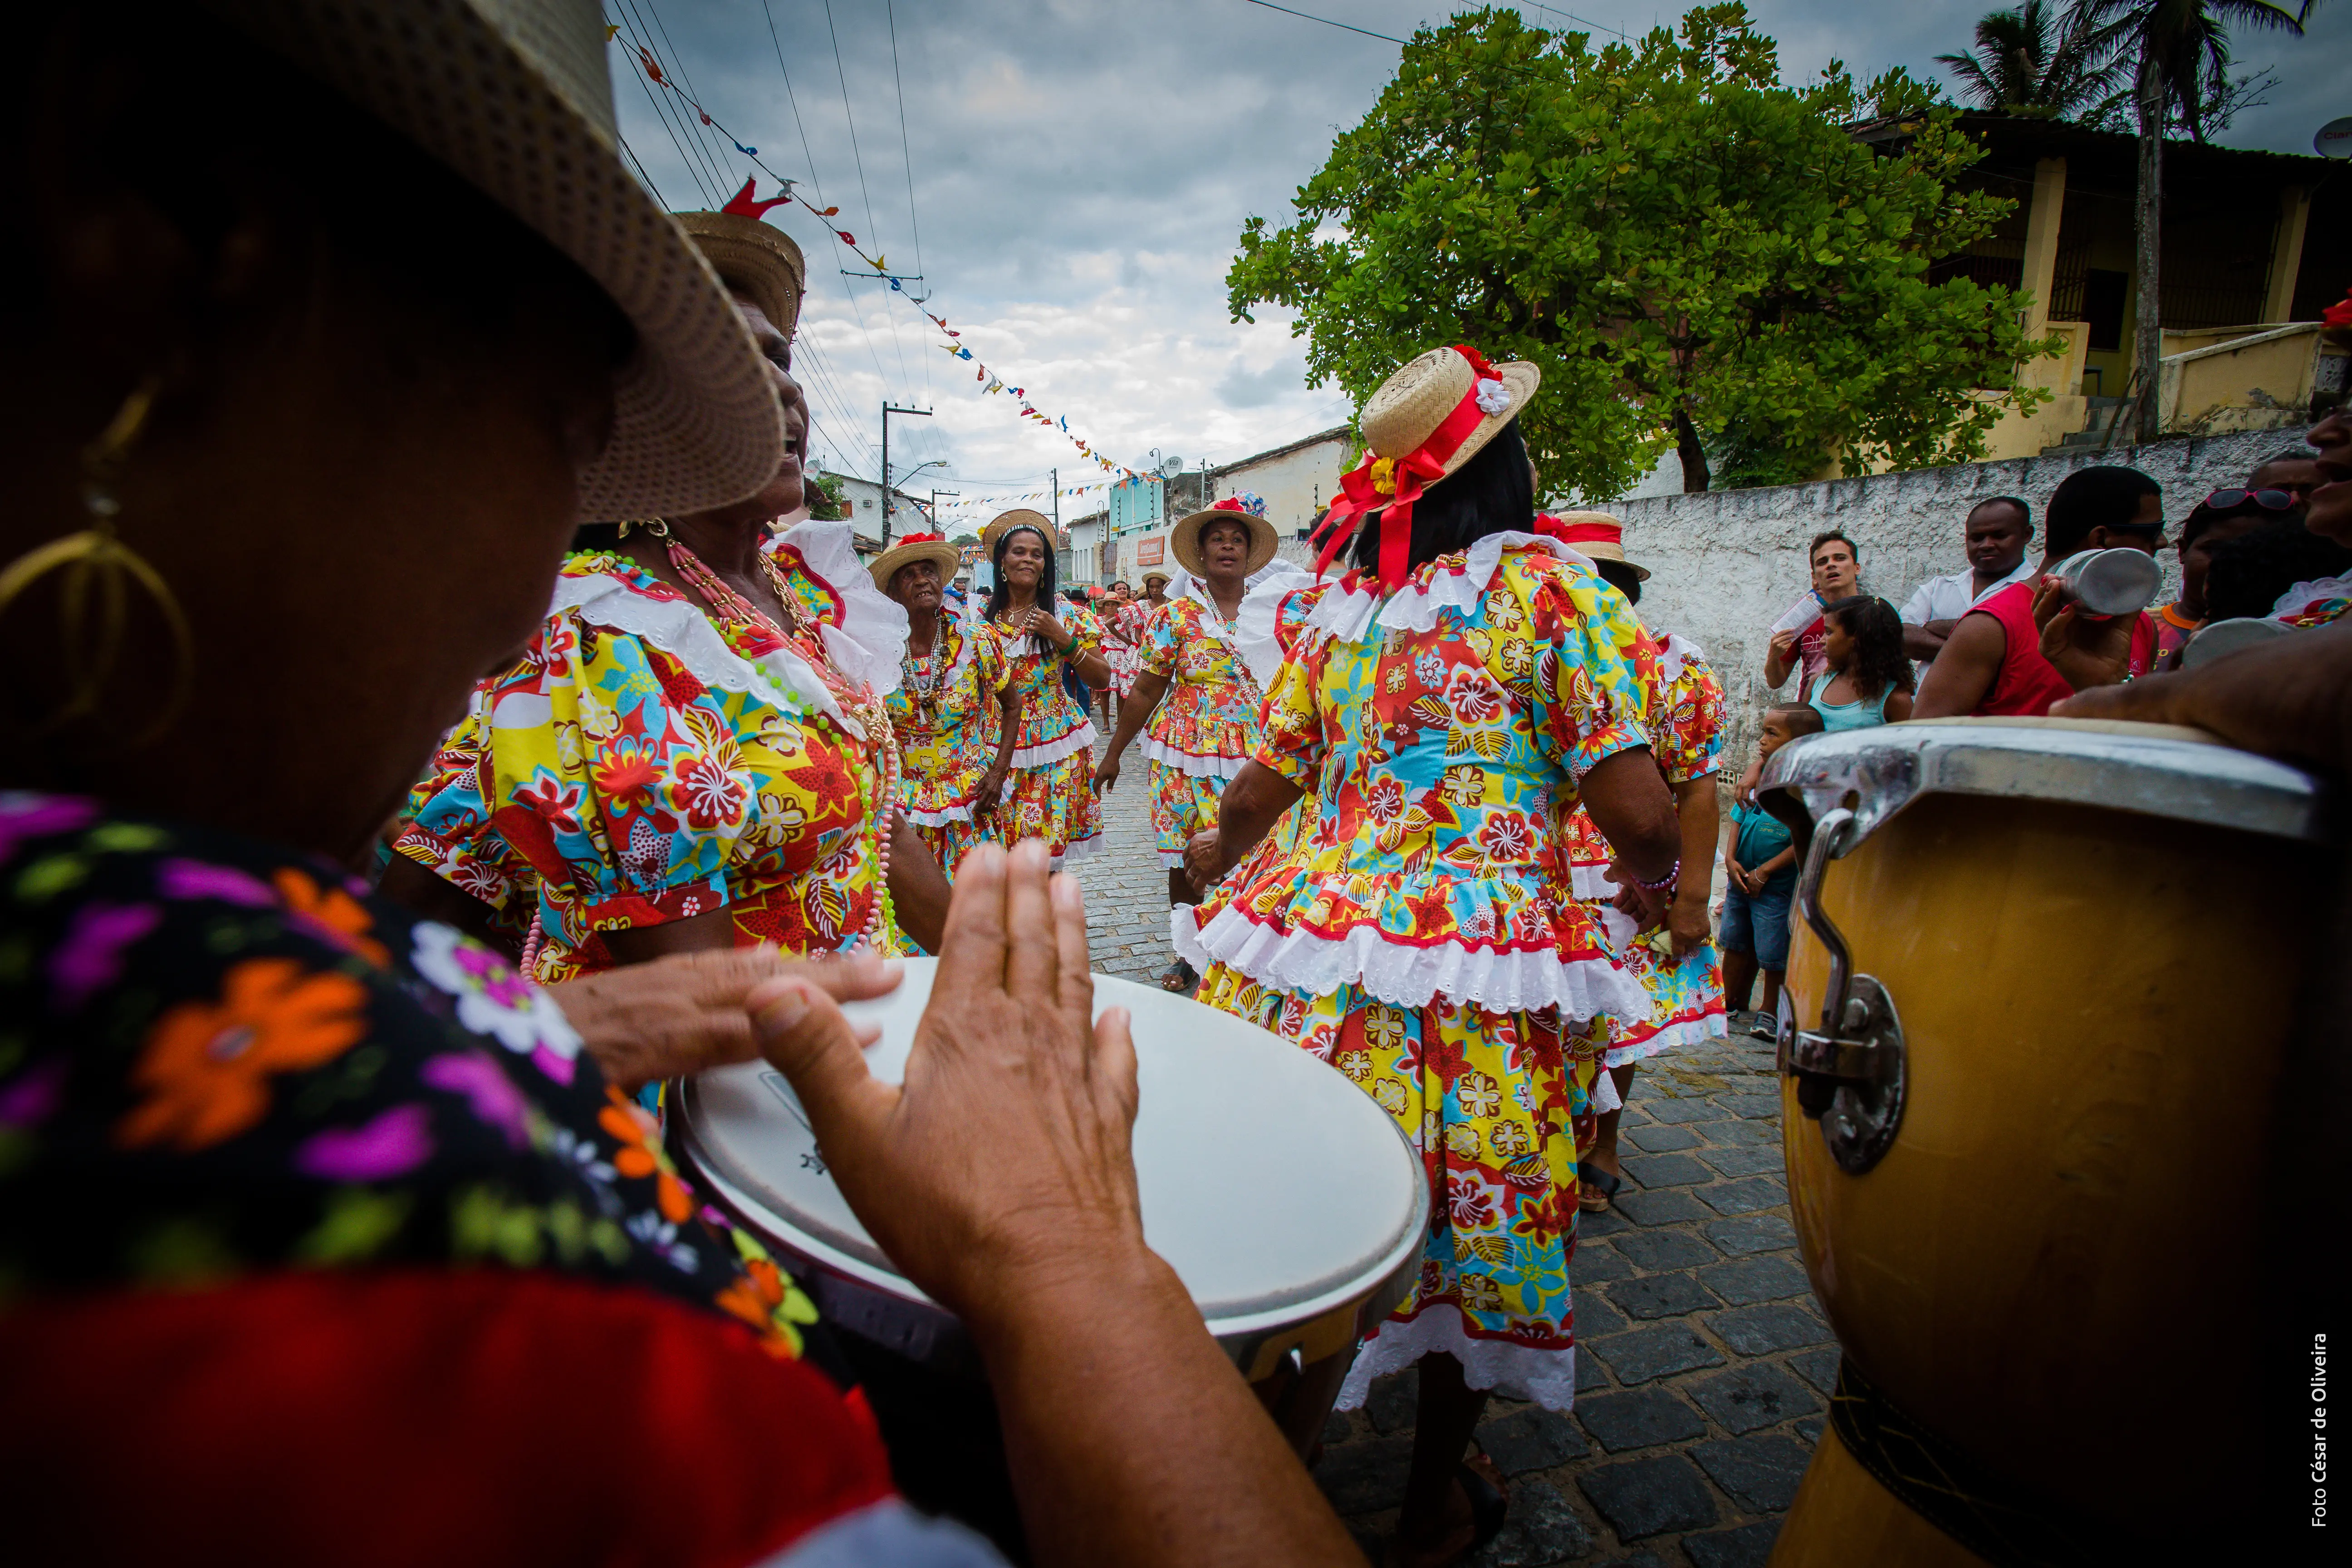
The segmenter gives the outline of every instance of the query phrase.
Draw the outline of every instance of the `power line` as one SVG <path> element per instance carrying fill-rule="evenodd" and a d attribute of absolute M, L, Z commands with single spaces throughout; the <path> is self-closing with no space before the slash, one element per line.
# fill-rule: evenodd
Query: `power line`
<path fill-rule="evenodd" d="M 633 4 L 642 4 L 646 13 L 651 15 L 671 59 L 676 62 L 676 70 L 689 92 L 698 99 L 699 95 L 688 71 L 683 55 L 669 39 L 666 28 L 653 0 L 632 0 Z M 726 163 L 725 152 L 714 146 L 707 149 L 716 165 L 724 168 Z M 734 184 L 732 170 L 728 170 L 722 184 L 730 187 Z M 701 135 L 699 127 L 695 127 L 698 140 L 707 142 L 708 138 Z M 709 126 L 708 116 L 701 116 L 702 126 Z"/>
<path fill-rule="evenodd" d="M 862 163 L 862 154 L 855 127 L 854 115 L 830 0 L 825 0 L 825 9 L 845 110 L 845 117 L 852 142 L 854 163 L 858 171 L 868 233 L 879 236 L 871 209 L 870 195 Z M 895 351 L 901 365 L 902 378 L 911 386 L 912 377 L 907 374 L 902 340 L 898 333 L 895 312 L 887 312 L 893 336 Z"/>
<path fill-rule="evenodd" d="M 1252 4 L 1359 34 L 1363 36 L 1402 46 L 1406 40 L 1370 31 L 1349 24 L 1315 16 L 1282 5 L 1272 4 L 1270 0 L 1247 0 Z"/>
<path fill-rule="evenodd" d="M 720 199 L 710 195 L 709 186 L 692 153 L 688 152 L 677 129 L 672 124 L 670 110 L 663 97 L 655 93 L 650 81 L 644 73 L 632 73 L 636 75 L 654 111 L 674 146 L 691 180 L 710 205 L 717 206 Z M 643 46 L 632 38 L 632 46 L 642 49 Z"/>
<path fill-rule="evenodd" d="M 659 192 L 657 187 L 639 158 L 624 137 L 620 139 L 623 151 L 640 179 L 654 196 L 657 204 L 667 209 L 668 204 Z"/>
<path fill-rule="evenodd" d="M 910 226 L 917 259 L 916 272 L 920 275 L 924 271 L 916 207 L 914 184 L 911 169 L 911 151 L 907 128 L 902 81 L 895 27 L 895 9 L 893 0 L 886 0 L 886 16 L 888 20 L 894 78 L 901 132 L 902 153 L 907 177 Z M 921 358 L 927 400 L 929 394 L 929 363 L 927 355 Z"/>

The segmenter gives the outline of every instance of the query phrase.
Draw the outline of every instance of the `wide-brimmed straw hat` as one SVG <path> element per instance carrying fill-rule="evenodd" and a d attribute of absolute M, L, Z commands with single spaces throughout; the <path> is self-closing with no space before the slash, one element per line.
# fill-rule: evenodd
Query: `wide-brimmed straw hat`
<path fill-rule="evenodd" d="M 1453 474 L 1524 410 L 1540 384 L 1540 367 L 1527 362 L 1507 362 L 1486 367 L 1483 360 L 1475 364 L 1459 348 L 1442 348 L 1424 353 L 1393 373 L 1366 401 L 1358 424 L 1373 458 L 1398 460 L 1423 448 L 1474 393 L 1480 379 L 1500 379 L 1503 394 L 1486 393 L 1475 400 L 1481 416 L 1444 455 L 1433 453 L 1442 476 Z M 1481 365 L 1492 374 L 1481 376 Z"/>
<path fill-rule="evenodd" d="M 870 564 L 870 574 L 877 587 L 887 595 L 893 578 L 901 568 L 916 561 L 929 560 L 937 566 L 942 586 L 951 580 L 961 564 L 961 548 L 945 541 L 942 535 L 933 532 L 908 534 L 883 552 Z"/>
<path fill-rule="evenodd" d="M 1014 528 L 1026 527 L 1036 530 L 1049 542 L 1048 549 L 1060 548 L 1057 530 L 1049 516 L 1032 509 L 1013 509 L 1001 514 L 987 524 L 982 534 L 983 552 L 992 562 L 1000 539 Z"/>
<path fill-rule="evenodd" d="M 756 216 L 723 209 L 677 213 L 675 216 L 729 288 L 749 295 L 786 340 L 793 336 L 805 291 L 805 263 L 803 252 L 793 237 Z"/>
<path fill-rule="evenodd" d="M 1580 510 L 1560 513 L 1549 520 L 1552 526 L 1543 530 L 1589 559 L 1615 561 L 1628 565 L 1640 580 L 1648 580 L 1652 573 L 1629 560 L 1622 546 L 1622 523 L 1615 515 L 1601 511 Z"/>
<path fill-rule="evenodd" d="M 1203 527 L 1213 521 L 1237 522 L 1246 527 L 1250 542 L 1244 574 L 1255 573 L 1273 559 L 1278 542 L 1276 529 L 1263 515 L 1264 502 L 1258 500 L 1255 512 L 1249 503 L 1256 498 L 1232 497 L 1181 519 L 1171 531 L 1169 547 L 1181 565 L 1195 576 L 1206 576 L 1205 559 L 1199 542 Z"/>
<path fill-rule="evenodd" d="M 781 405 L 740 313 L 713 268 L 625 164 L 619 151 L 604 19 L 596 0 L 446 0 L 396 5 L 378 0 L 207 0 L 207 6 L 415 144 L 530 226 L 599 284 L 636 329 L 637 351 L 615 379 L 616 416 L 607 448 L 578 476 L 582 521 L 612 521 L 706 510 L 749 495 L 773 477 L 784 448 Z"/>
<path fill-rule="evenodd" d="M 1172 574 L 1167 571 L 1155 568 L 1140 574 L 1139 580 L 1148 591 L 1149 585 L 1155 581 L 1164 584 L 1172 580 Z"/>

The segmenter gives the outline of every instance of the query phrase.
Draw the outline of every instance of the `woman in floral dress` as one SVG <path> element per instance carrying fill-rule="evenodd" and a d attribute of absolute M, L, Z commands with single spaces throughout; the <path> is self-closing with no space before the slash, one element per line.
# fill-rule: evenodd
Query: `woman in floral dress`
<path fill-rule="evenodd" d="M 1115 787 L 1127 745 L 1146 723 L 1151 816 L 1160 863 L 1167 869 L 1171 909 L 1195 901 L 1183 858 L 1192 837 L 1215 826 L 1220 792 L 1256 749 L 1262 691 L 1239 649 L 1237 629 L 1248 592 L 1276 596 L 1307 579 L 1296 569 L 1254 591 L 1244 585 L 1272 563 L 1277 540 L 1255 496 L 1230 499 L 1180 521 L 1171 533 L 1171 547 L 1189 574 L 1183 592 L 1151 617 L 1142 647 L 1142 669 L 1094 779 L 1098 790 Z M 1181 955 L 1160 979 L 1164 989 L 1189 994 L 1200 977 Z"/>
<path fill-rule="evenodd" d="M 941 586 L 961 560 L 957 548 L 934 533 L 908 535 L 871 564 L 873 581 L 908 612 L 909 629 L 900 681 L 887 700 L 898 743 L 904 813 L 950 878 L 970 847 L 986 838 L 1010 771 L 1023 711 L 993 627 L 979 623 L 961 626 L 942 614 Z"/>
<path fill-rule="evenodd" d="M 1097 614 L 1104 631 L 1103 652 L 1112 678 L 1108 686 L 1097 694 L 1106 724 L 1114 719 L 1112 701 L 1114 694 L 1122 704 L 1130 693 L 1142 659 L 1140 642 L 1144 617 L 1131 616 L 1129 611 L 1135 606 L 1127 584 L 1122 580 L 1110 584 L 1106 595 L 1097 605 Z"/>
<path fill-rule="evenodd" d="M 1101 844 L 1100 804 L 1091 786 L 1091 747 L 1097 738 L 1082 685 L 1100 688 L 1109 682 L 1109 667 L 1100 652 L 1102 626 L 1089 610 L 1056 595 L 1053 525 L 1041 512 L 1018 508 L 993 520 L 982 533 L 983 545 L 994 565 L 995 584 L 986 599 L 983 618 L 1003 644 L 1012 688 L 1020 697 L 1024 718 L 1013 761 L 1012 789 L 997 812 L 999 836 L 1009 845 L 1032 837 L 1044 839 L 1055 861 L 1093 853 Z"/>
<path fill-rule="evenodd" d="M 1459 1464 L 1489 1389 L 1564 1410 L 1575 1390 L 1568 1263 L 1575 1237 L 1578 1158 L 1611 1018 L 1645 1016 L 1646 1000 L 1573 896 L 1565 851 L 1568 818 L 1582 803 L 1619 848 L 1616 876 L 1654 913 L 1675 880 L 1677 826 L 1644 733 L 1647 674 L 1658 655 L 1623 599 L 1563 543 L 1537 533 L 1528 458 L 1514 421 L 1540 379 L 1532 364 L 1490 365 L 1472 350 L 1437 350 L 1406 365 L 1370 398 L 1360 421 L 1370 449 L 1327 520 L 1326 561 L 1353 536 L 1353 572 L 1288 593 L 1278 608 L 1286 659 L 1269 689 L 1259 749 L 1223 793 L 1217 832 L 1195 839 L 1188 863 L 1202 882 L 1223 875 L 1302 794 L 1318 813 L 1292 852 L 1229 879 L 1175 928 L 1179 950 L 1204 971 L 1202 1000 L 1255 1021 L 1333 1063 L 1392 1115 L 1423 1159 L 1433 1217 L 1418 1285 L 1354 1363 L 1340 1404 L 1360 1404 L 1373 1377 L 1419 1363 L 1419 1431 L 1392 1561 L 1447 1562 L 1500 1525 L 1493 1481 Z"/>
<path fill-rule="evenodd" d="M 1607 876 L 1613 855 L 1607 840 L 1580 805 L 1570 824 L 1569 850 L 1574 890 L 1648 996 L 1647 1016 L 1613 1021 L 1602 1074 L 1595 1082 L 1597 1114 L 1593 1142 L 1580 1167 L 1580 1207 L 1590 1214 L 1605 1210 L 1623 1182 L 1616 1144 L 1622 1109 L 1640 1060 L 1683 1044 L 1722 1037 L 1727 1031 L 1720 958 L 1711 935 L 1709 907 L 1719 812 L 1716 788 L 1724 720 L 1724 691 L 1698 646 L 1676 633 L 1664 637 L 1647 703 L 1652 752 L 1674 796 L 1682 840 L 1681 873 L 1662 924 L 1643 930 L 1617 905 L 1623 893 Z M 1625 559 L 1619 520 L 1603 512 L 1577 512 L 1538 520 L 1538 527 L 1586 557 L 1601 575 L 1638 607 L 1646 571 Z"/>

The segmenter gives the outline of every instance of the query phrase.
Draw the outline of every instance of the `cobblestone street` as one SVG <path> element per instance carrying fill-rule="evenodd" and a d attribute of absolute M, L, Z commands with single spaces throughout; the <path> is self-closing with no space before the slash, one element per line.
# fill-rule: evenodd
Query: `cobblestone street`
<path fill-rule="evenodd" d="M 1738 1036 L 1645 1062 L 1631 1094 L 1622 1133 L 1628 1184 L 1612 1213 L 1581 1216 L 1572 1274 L 1580 1348 L 1577 1406 L 1570 1417 L 1497 1398 L 1477 1433 L 1478 1446 L 1511 1480 L 1510 1523 L 1473 1568 L 1619 1563 L 1717 1568 L 1764 1563 L 1819 1433 L 1837 1367 L 1837 1348 L 1811 1300 L 1788 1218 L 1771 1044 Z M 1105 805 L 1105 852 L 1074 866 L 1087 893 L 1093 960 L 1100 972 L 1149 982 L 1169 961 L 1164 875 L 1154 856 L 1139 753 Z M 1415 1392 L 1411 1372 L 1377 1384 L 1366 1409 L 1332 1417 L 1316 1478 L 1374 1563 L 1393 1520 L 1410 1457 Z"/>

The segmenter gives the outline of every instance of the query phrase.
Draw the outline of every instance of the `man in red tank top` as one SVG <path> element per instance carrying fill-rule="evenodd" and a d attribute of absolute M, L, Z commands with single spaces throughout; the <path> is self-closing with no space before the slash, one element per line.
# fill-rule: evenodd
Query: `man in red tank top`
<path fill-rule="evenodd" d="M 1962 616 L 1927 674 L 1914 705 L 1914 719 L 1966 715 L 2046 715 L 2052 704 L 2089 687 L 2117 682 L 2147 672 L 2153 663 L 2158 637 L 2155 623 L 2147 614 L 2100 622 L 2063 607 L 2048 622 L 2058 663 L 2043 653 L 2044 626 L 2035 613 L 2045 573 L 2063 559 L 2082 550 L 2120 547 L 2156 552 L 2164 544 L 2160 486 L 2143 472 L 2124 467 L 2098 466 L 2077 470 L 2060 484 L 2045 509 L 2045 552 L 2036 575 L 1990 594 Z"/>

